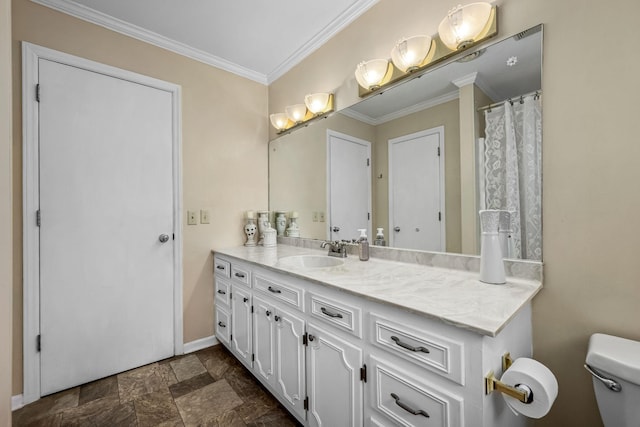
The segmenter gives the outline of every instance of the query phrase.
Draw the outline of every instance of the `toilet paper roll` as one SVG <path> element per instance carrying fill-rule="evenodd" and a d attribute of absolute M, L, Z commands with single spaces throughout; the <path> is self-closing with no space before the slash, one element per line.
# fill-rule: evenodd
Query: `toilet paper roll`
<path fill-rule="evenodd" d="M 503 394 L 504 399 L 511 409 L 518 413 L 528 417 L 537 419 L 546 415 L 551 408 L 558 394 L 558 384 L 554 375 L 547 367 L 533 359 L 527 358 L 518 358 L 514 362 L 504 373 L 500 380 L 504 383 L 511 386 L 525 385 L 531 389 L 533 393 L 533 401 L 530 403 L 523 403 L 512 397 Z"/>

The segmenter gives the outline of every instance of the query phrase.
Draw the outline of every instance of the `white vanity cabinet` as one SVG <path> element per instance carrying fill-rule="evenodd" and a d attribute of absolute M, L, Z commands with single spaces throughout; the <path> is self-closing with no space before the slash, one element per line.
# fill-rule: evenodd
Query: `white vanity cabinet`
<path fill-rule="evenodd" d="M 531 356 L 531 306 L 527 301 L 493 336 L 449 324 L 386 302 L 379 302 L 314 281 L 229 257 L 215 255 L 216 336 L 283 404 L 305 426 L 349 427 L 354 426 L 523 427 L 527 425 L 527 418 L 513 416 L 499 394 L 484 395 L 484 375 L 493 370 L 499 378 L 502 372 L 501 356 L 508 351 L 513 358 Z M 486 306 L 467 308 L 473 313 L 501 308 Z M 430 294 L 429 298 L 438 298 L 441 294 Z"/>

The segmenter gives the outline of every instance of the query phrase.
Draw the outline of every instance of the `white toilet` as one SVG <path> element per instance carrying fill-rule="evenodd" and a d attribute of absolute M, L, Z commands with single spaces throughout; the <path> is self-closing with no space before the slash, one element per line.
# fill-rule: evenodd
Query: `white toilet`
<path fill-rule="evenodd" d="M 640 427 L 640 342 L 603 334 L 593 334 L 590 339 L 585 368 L 592 374 L 595 393 L 600 413 L 605 427 Z"/>

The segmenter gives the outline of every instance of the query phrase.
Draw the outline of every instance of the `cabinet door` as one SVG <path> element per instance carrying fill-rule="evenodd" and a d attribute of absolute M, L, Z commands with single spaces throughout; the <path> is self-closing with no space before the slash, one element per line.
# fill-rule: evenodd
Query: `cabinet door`
<path fill-rule="evenodd" d="M 252 349 L 251 318 L 251 296 L 250 292 L 234 284 L 232 286 L 231 309 L 232 313 L 231 332 L 231 349 L 242 362 L 247 366 L 252 367 Z"/>
<path fill-rule="evenodd" d="M 276 353 L 277 367 L 276 371 L 277 381 L 276 388 L 280 393 L 292 406 L 294 410 L 300 417 L 305 418 L 304 401 L 306 397 L 305 372 L 305 348 L 302 341 L 305 331 L 305 323 L 303 319 L 285 310 L 278 309 L 274 318 L 276 325 Z"/>
<path fill-rule="evenodd" d="M 363 422 L 363 384 L 360 378 L 360 369 L 362 365 L 362 350 L 332 333 L 317 327 L 309 323 L 307 327 L 308 339 L 307 358 L 308 362 L 309 426 L 323 426 L 340 427 L 361 426 Z"/>
<path fill-rule="evenodd" d="M 254 296 L 253 301 L 254 310 L 253 317 L 253 330 L 254 374 L 271 385 L 275 387 L 275 319 L 275 310 L 271 304 L 261 298 Z"/>

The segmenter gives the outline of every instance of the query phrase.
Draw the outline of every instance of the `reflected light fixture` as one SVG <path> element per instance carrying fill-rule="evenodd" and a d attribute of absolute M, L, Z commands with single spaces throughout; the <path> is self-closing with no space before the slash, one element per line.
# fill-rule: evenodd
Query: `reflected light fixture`
<path fill-rule="evenodd" d="M 307 111 L 305 104 L 294 104 L 296 105 L 287 106 L 285 109 L 286 116 L 295 123 L 301 123 L 305 118 Z"/>
<path fill-rule="evenodd" d="M 305 104 L 308 110 L 314 115 L 320 114 L 324 112 L 327 108 L 329 104 L 330 94 L 328 93 L 316 93 L 312 94 L 305 95 Z"/>
<path fill-rule="evenodd" d="M 376 59 L 368 61 L 364 61 L 359 64 L 356 69 L 355 74 L 356 79 L 359 85 L 370 90 L 376 90 L 385 82 L 385 78 L 390 74 L 389 60 L 385 59 Z"/>
<path fill-rule="evenodd" d="M 285 113 L 275 113 L 270 115 L 270 120 L 272 124 L 278 131 L 282 131 L 286 129 L 289 123 L 289 119 Z"/>
<path fill-rule="evenodd" d="M 418 70 L 431 50 L 432 41 L 431 37 L 423 35 L 418 35 L 412 37 L 401 39 L 391 51 L 391 58 L 394 65 L 403 72 L 412 72 Z"/>
<path fill-rule="evenodd" d="M 438 31 L 441 40 L 446 46 L 452 50 L 457 50 L 466 47 L 481 38 L 490 19 L 492 11 L 492 7 L 490 3 L 482 2 L 477 2 L 463 6 L 459 5 L 449 11 L 447 15 L 441 22 L 439 26 Z"/>

